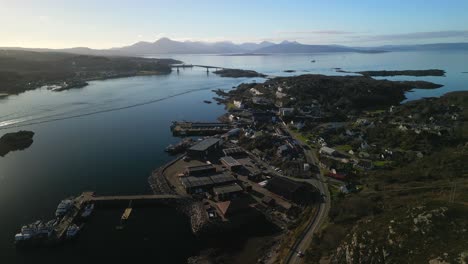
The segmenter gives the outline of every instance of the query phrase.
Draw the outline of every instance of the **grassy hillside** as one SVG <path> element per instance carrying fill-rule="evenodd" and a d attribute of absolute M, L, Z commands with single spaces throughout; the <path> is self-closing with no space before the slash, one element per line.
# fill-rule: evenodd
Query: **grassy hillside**
<path fill-rule="evenodd" d="M 179 62 L 171 59 L 151 59 L 131 57 L 110 57 L 79 55 L 74 54 L 51 52 L 39 52 L 8 50 L 0 50 L 0 93 L 14 94 L 37 88 L 41 86 L 61 83 L 66 82 L 70 84 L 82 84 L 87 80 L 152 73 L 155 74 L 162 74 L 171 72 L 170 64 Z"/>
<path fill-rule="evenodd" d="M 468 155 L 468 92 L 456 92 L 438 98 L 420 100 L 396 107 L 391 113 L 384 113 L 383 122 L 377 122 L 365 131 L 370 141 L 383 148 L 390 146 L 406 153 L 403 158 L 390 162 L 388 166 L 368 171 L 360 170 L 351 181 L 359 187 L 359 192 L 347 194 L 340 193 L 337 186 L 331 186 L 333 200 L 328 223 L 314 240 L 306 256 L 306 263 L 316 263 L 320 260 L 327 260 L 333 263 L 426 263 L 438 261 L 442 263 L 462 263 L 468 259 L 468 173 L 466 163 Z M 431 130 L 416 132 L 422 125 L 431 128 L 447 128 L 447 132 L 435 136 Z M 397 131 L 394 125 L 389 124 L 396 121 L 417 127 L 413 130 Z M 409 154 L 417 151 L 425 154 L 417 157 L 409 157 Z"/>

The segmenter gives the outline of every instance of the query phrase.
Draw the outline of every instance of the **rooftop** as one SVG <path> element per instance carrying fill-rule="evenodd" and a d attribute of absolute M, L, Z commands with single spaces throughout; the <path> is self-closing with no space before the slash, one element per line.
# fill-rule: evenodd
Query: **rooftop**
<path fill-rule="evenodd" d="M 189 150 L 196 151 L 204 151 L 213 146 L 214 145 L 218 144 L 220 141 L 220 139 L 211 137 L 213 138 L 208 138 L 200 142 L 189 148 Z"/>
<path fill-rule="evenodd" d="M 181 177 L 182 184 L 187 188 L 199 187 L 211 185 L 213 184 L 213 180 L 209 177 L 200 177 L 188 176 L 184 176 L 186 177 Z"/>
<path fill-rule="evenodd" d="M 203 164 L 205 165 L 190 166 L 185 168 L 190 172 L 195 172 L 199 171 L 212 170 L 216 168 L 211 164 Z"/>
<path fill-rule="evenodd" d="M 224 154 L 227 156 L 235 154 L 244 153 L 244 150 L 242 148 L 238 147 L 233 147 L 235 148 L 228 148 L 223 150 Z"/>
<path fill-rule="evenodd" d="M 236 180 L 233 176 L 226 174 L 220 173 L 222 174 L 217 174 L 209 176 L 197 176 L 199 177 L 193 176 L 186 176 L 180 177 L 180 181 L 181 180 L 183 185 L 187 188 L 199 187 L 213 185 L 220 185 L 226 183 L 231 183 L 235 181 Z"/>
<path fill-rule="evenodd" d="M 230 156 L 225 156 L 227 157 L 223 157 L 220 159 L 222 163 L 226 164 L 228 166 L 241 166 L 241 165 L 237 160 Z"/>
<path fill-rule="evenodd" d="M 220 174 L 218 174 L 210 176 L 211 180 L 216 184 L 220 184 L 229 182 L 233 182 L 237 180 L 231 175 L 222 173 Z"/>
<path fill-rule="evenodd" d="M 243 189 L 237 184 L 230 184 L 232 185 L 227 185 L 213 188 L 214 193 L 217 194 L 223 194 L 237 192 L 243 191 Z"/>

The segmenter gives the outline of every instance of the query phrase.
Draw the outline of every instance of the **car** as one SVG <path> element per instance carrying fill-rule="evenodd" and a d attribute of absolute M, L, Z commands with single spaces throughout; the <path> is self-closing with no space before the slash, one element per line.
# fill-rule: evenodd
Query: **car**
<path fill-rule="evenodd" d="M 304 255 L 302 251 L 298 251 L 297 253 L 297 257 L 301 258 L 305 256 Z"/>

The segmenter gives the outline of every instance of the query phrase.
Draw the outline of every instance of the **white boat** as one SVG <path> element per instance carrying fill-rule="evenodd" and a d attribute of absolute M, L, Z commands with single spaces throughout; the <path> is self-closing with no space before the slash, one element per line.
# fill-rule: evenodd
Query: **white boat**
<path fill-rule="evenodd" d="M 63 216 L 63 215 L 69 211 L 69 210 L 73 205 L 73 201 L 71 200 L 62 200 L 60 204 L 59 204 L 55 213 L 56 216 L 59 217 Z"/>
<path fill-rule="evenodd" d="M 89 217 L 93 211 L 94 209 L 94 204 L 88 204 L 84 209 L 83 213 L 80 215 L 84 218 Z"/>
<path fill-rule="evenodd" d="M 15 235 L 15 243 L 18 243 L 24 241 L 30 240 L 33 236 L 30 234 L 19 233 Z"/>
<path fill-rule="evenodd" d="M 73 238 L 77 235 L 80 230 L 80 227 L 74 224 L 70 226 L 69 226 L 66 233 L 66 237 L 69 239 Z"/>

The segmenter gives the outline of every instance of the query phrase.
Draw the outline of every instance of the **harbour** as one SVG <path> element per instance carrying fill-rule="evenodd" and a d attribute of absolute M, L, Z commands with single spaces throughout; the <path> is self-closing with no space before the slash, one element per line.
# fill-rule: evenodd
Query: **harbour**
<path fill-rule="evenodd" d="M 70 198 L 62 201 L 59 205 L 56 212 L 56 218 L 49 221 L 47 225 L 43 225 L 41 219 L 32 224 L 21 227 L 21 232 L 15 235 L 15 243 L 19 246 L 28 245 L 41 246 L 54 245 L 75 237 L 79 231 L 85 224 L 85 219 L 90 216 L 95 207 L 100 209 L 107 208 L 125 208 L 123 215 L 122 213 L 121 221 L 126 221 L 130 217 L 133 207 L 147 207 L 164 204 L 171 204 L 176 199 L 182 199 L 183 197 L 176 195 L 167 194 L 139 195 L 125 195 L 103 196 L 96 196 L 94 192 L 85 192 L 75 198 Z M 34 226 L 34 230 L 30 229 Z M 31 243 L 32 240 L 36 243 Z"/>
<path fill-rule="evenodd" d="M 4 122 L 26 116 L 30 119 L 48 120 L 50 114 L 64 116 L 71 112 L 85 113 L 91 110 L 118 107 L 141 102 L 150 98 L 158 99 L 193 90 L 202 90 L 128 110 L 70 119 L 26 127 L 36 133 L 33 146 L 25 151 L 15 151 L 0 160 L 0 203 L 8 217 L 0 226 L 2 252 L 13 263 L 41 260 L 71 258 L 86 261 L 94 258 L 94 250 L 109 256 L 116 250 L 144 255 L 150 253 L 151 258 L 163 262 L 172 259 L 174 263 L 183 263 L 187 256 L 198 253 L 190 244 L 195 244 L 186 217 L 171 207 L 155 205 L 149 208 L 134 208 L 122 232 L 115 230 L 129 201 L 119 202 L 117 207 L 97 207 L 90 222 L 80 232 L 79 238 L 75 241 L 52 251 L 41 249 L 25 254 L 14 249 L 13 238 L 21 225 L 33 222 L 38 218 L 48 219 L 52 214 L 58 202 L 65 197 L 88 190 L 93 190 L 100 194 L 112 195 L 149 194 L 153 192 L 147 183 L 148 174 L 155 168 L 169 162 L 172 158 L 164 152 L 164 148 L 179 141 L 168 128 L 173 120 L 201 120 L 215 122 L 216 118 L 224 113 L 223 107 L 216 104 L 204 104 L 203 100 L 216 96 L 210 90 L 219 88 L 227 90 L 241 82 L 250 81 L 245 79 L 220 78 L 214 75 L 207 76 L 200 73 L 201 69 L 194 69 L 167 76 L 149 76 L 92 82 L 82 90 L 72 90 L 50 96 L 48 91 L 36 90 L 5 100 L 0 108 Z M 368 55 L 321 56 L 314 65 L 307 59 L 303 64 L 300 56 L 267 56 L 260 61 L 255 57 L 242 57 L 242 62 L 227 61 L 223 64 L 224 57 L 183 56 L 175 55 L 179 59 L 196 64 L 222 65 L 231 68 L 249 68 L 274 75 L 280 75 L 284 69 L 295 69 L 299 75 L 303 69 L 316 73 L 333 74 L 332 67 L 338 66 L 355 71 L 368 69 L 372 61 Z M 464 57 L 459 54 L 424 54 L 425 60 L 414 64 L 411 52 L 401 56 L 382 54 L 376 55 L 382 68 L 428 68 L 433 61 L 440 61 L 449 74 L 446 78 L 434 77 L 435 82 L 445 84 L 444 88 L 433 90 L 424 90 L 408 93 L 410 99 L 437 95 L 463 86 L 467 74 L 456 74 L 462 71 Z M 29 103 L 33 97 L 42 98 L 41 102 L 33 103 L 20 112 L 15 105 Z M 39 109 L 54 109 L 48 112 Z M 155 247 L 161 250 L 151 251 Z"/>

